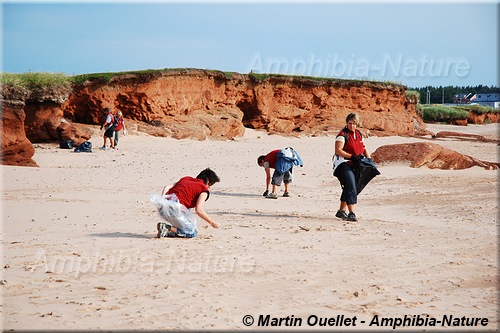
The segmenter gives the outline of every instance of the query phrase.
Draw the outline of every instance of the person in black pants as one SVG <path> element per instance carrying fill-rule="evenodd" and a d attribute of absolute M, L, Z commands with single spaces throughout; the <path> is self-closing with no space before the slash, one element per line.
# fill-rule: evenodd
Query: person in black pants
<path fill-rule="evenodd" d="M 358 221 L 354 211 L 354 207 L 357 201 L 356 179 L 354 170 L 355 164 L 360 162 L 365 157 L 370 159 L 370 155 L 366 147 L 361 133 L 357 128 L 360 123 L 359 116 L 355 113 L 350 113 L 346 118 L 346 125 L 338 134 L 335 141 L 334 170 L 334 174 L 340 181 L 342 188 L 342 192 L 340 200 L 340 207 L 335 216 L 348 221 Z M 346 213 L 346 208 L 348 209 L 349 213 Z"/>

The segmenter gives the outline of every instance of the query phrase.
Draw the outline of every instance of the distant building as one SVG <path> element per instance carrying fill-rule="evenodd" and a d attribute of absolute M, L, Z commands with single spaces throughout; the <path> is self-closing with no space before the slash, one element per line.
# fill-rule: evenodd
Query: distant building
<path fill-rule="evenodd" d="M 454 94 L 453 103 L 457 104 L 461 104 L 470 103 L 475 97 L 476 96 L 471 93 L 467 94 L 459 94 L 455 95 Z"/>
<path fill-rule="evenodd" d="M 471 102 L 473 100 L 475 105 L 476 104 L 483 106 L 491 106 L 489 107 L 500 109 L 500 92 L 490 92 L 486 93 L 478 93 L 474 95 L 474 98 L 471 98 Z"/>

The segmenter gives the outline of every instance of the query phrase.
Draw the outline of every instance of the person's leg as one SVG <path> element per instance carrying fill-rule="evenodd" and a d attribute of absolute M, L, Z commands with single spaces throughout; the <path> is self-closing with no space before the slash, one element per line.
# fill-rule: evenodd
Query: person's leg
<path fill-rule="evenodd" d="M 355 216 L 354 209 L 355 205 L 357 202 L 357 198 L 356 183 L 354 171 L 350 166 L 346 166 L 344 170 L 344 177 L 345 181 L 344 185 L 345 199 L 349 213 L 347 217 L 347 221 L 357 221 L 356 214 Z"/>
<path fill-rule="evenodd" d="M 197 233 L 197 230 L 195 230 L 191 233 L 187 233 L 185 232 L 181 229 L 176 228 L 176 232 L 175 232 L 177 237 L 189 238 L 193 238 L 196 237 Z"/>
<path fill-rule="evenodd" d="M 338 169 L 336 173 L 339 180 L 341 184 L 342 189 L 342 193 L 340 199 L 340 204 L 338 212 L 337 211 L 336 216 L 345 220 L 350 220 L 349 216 L 356 218 L 355 217 L 354 210 L 354 206 L 357 202 L 357 195 L 356 190 L 355 177 L 353 169 L 346 163 L 343 163 L 336 168 Z M 346 207 L 350 213 L 350 214 L 345 213 Z"/>
<path fill-rule="evenodd" d="M 168 224 L 164 222 L 159 222 L 157 225 L 157 229 L 158 233 L 157 234 L 157 238 L 168 237 L 176 237 L 177 235 L 178 229 L 172 225 Z"/>
<path fill-rule="evenodd" d="M 352 204 L 348 204 L 347 207 L 349 212 L 354 212 L 354 206 L 356 205 Z"/>
<path fill-rule="evenodd" d="M 344 165 L 338 167 L 343 167 L 340 174 L 342 187 L 343 189 L 341 197 L 341 201 L 346 202 L 347 206 L 356 204 L 357 202 L 356 184 L 354 171 L 350 166 L 343 162 Z"/>
<path fill-rule="evenodd" d="M 348 216 L 348 215 L 345 210 L 346 210 L 347 206 L 347 204 L 345 201 L 341 201 L 340 204 L 339 210 L 337 212 L 335 216 L 344 220 L 347 220 Z"/>
<path fill-rule="evenodd" d="M 277 185 L 276 184 L 272 184 L 272 193 L 276 194 L 277 192 Z"/>
<path fill-rule="evenodd" d="M 158 238 L 165 237 L 178 237 L 189 238 L 193 238 L 197 236 L 197 232 L 196 228 L 192 233 L 187 233 L 183 230 L 176 227 L 172 225 L 167 224 L 163 222 L 159 222 L 157 227 L 158 231 Z"/>
<path fill-rule="evenodd" d="M 267 198 L 277 198 L 277 189 L 281 184 L 283 181 L 283 175 L 281 175 L 275 170 L 272 176 L 271 185 L 272 183 L 272 193 L 268 194 Z"/>
<path fill-rule="evenodd" d="M 293 177 L 292 169 L 290 169 L 290 170 L 284 173 L 284 189 L 285 191 L 283 195 L 284 197 L 288 197 L 289 195 L 290 184 L 292 183 Z"/>
<path fill-rule="evenodd" d="M 109 129 L 104 132 L 104 144 L 102 148 L 102 149 L 106 149 L 106 143 L 107 139 L 109 139 L 111 146 L 112 147 L 113 147 L 112 138 L 113 134 Z"/>
<path fill-rule="evenodd" d="M 120 133 L 120 131 L 115 131 L 114 134 L 114 146 L 115 148 L 118 144 Z"/>

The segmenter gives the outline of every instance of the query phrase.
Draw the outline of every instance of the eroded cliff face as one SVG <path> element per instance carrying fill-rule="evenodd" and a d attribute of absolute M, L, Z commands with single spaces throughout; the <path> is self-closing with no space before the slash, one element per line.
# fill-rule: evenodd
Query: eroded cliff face
<path fill-rule="evenodd" d="M 24 124 L 26 117 L 24 110 L 25 103 L 21 101 L 10 101 L 2 100 L 2 115 L 3 127 L 1 133 L 1 142 L 2 146 L 0 148 L 2 164 L 8 165 L 31 166 L 38 166 L 32 158 L 35 152 L 33 145 L 27 138 L 24 128 Z"/>
<path fill-rule="evenodd" d="M 191 69 L 117 75 L 109 82 L 99 79 L 89 80 L 66 91 L 12 92 L 3 88 L 4 127 L 3 138 L 4 152 L 2 158 L 4 164 L 32 165 L 33 147 L 27 147 L 33 142 L 54 142 L 71 139 L 77 144 L 89 139 L 92 132 L 80 124 L 103 124 L 103 109 L 107 107 L 114 111 L 122 111 L 126 119 L 142 124 L 139 129 L 152 135 L 203 140 L 208 138 L 225 140 L 244 135 L 245 126 L 283 135 L 302 135 L 311 136 L 336 134 L 345 124 L 345 117 L 351 112 L 357 112 L 361 118 L 363 132 L 367 135 L 391 135 L 412 136 L 426 133 L 425 125 L 415 112 L 413 104 L 407 101 L 404 86 L 362 81 L 351 81 L 317 80 L 286 76 L 273 76 L 260 80 L 248 75 Z M 8 119 L 17 119 L 16 125 Z"/>
<path fill-rule="evenodd" d="M 288 135 L 327 135 L 337 131 L 344 126 L 347 114 L 354 111 L 360 114 L 364 130 L 376 135 L 400 135 L 411 136 L 425 131 L 425 123 L 415 114 L 414 105 L 407 103 L 404 86 L 378 84 L 369 82 L 321 81 L 280 76 L 257 81 L 247 75 L 233 74 L 229 76 L 221 72 L 197 70 L 180 70 L 161 74 L 127 75 L 116 77 L 109 83 L 94 81 L 76 87 L 62 107 L 65 117 L 76 122 L 95 124 L 102 123 L 102 110 L 106 107 L 123 112 L 125 118 L 153 124 L 157 127 L 156 134 L 177 137 L 194 137 L 199 139 L 212 138 L 230 139 L 244 134 L 244 127 L 264 129 L 272 133 Z"/>

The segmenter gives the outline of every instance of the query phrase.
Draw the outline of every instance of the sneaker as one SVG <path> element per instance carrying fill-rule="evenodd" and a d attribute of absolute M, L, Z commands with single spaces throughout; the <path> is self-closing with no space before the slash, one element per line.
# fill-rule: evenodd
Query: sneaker
<path fill-rule="evenodd" d="M 350 212 L 347 216 L 347 221 L 357 221 L 357 218 L 355 214 L 353 213 L 355 212 Z"/>
<path fill-rule="evenodd" d="M 283 197 L 290 197 L 290 196 L 289 192 L 284 192 Z"/>
<path fill-rule="evenodd" d="M 266 198 L 278 199 L 276 198 L 278 198 L 277 193 L 271 193 L 267 195 Z"/>
<path fill-rule="evenodd" d="M 170 232 L 170 228 L 171 226 L 163 222 L 159 222 L 157 225 L 157 231 L 158 229 L 157 238 L 159 238 L 166 237 L 169 232 Z"/>
<path fill-rule="evenodd" d="M 102 150 L 106 150 L 106 146 L 103 146 L 98 149 Z"/>
<path fill-rule="evenodd" d="M 346 212 L 342 210 L 338 210 L 335 216 L 338 218 L 341 218 L 343 220 L 347 220 L 348 218 L 348 216 Z"/>
<path fill-rule="evenodd" d="M 174 238 L 178 236 L 177 234 L 171 231 L 167 231 L 169 232 L 167 233 L 166 237 L 170 238 Z"/>

